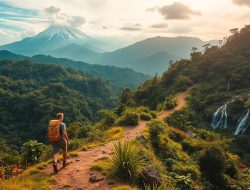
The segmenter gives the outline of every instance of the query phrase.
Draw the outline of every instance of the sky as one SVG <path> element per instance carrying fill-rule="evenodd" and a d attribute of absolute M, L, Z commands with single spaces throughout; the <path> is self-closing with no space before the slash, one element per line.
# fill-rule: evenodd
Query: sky
<path fill-rule="evenodd" d="M 44 30 L 52 24 L 67 25 L 76 28 L 93 37 L 109 41 L 119 46 L 122 46 L 154 36 L 164 36 L 168 37 L 179 36 L 185 36 L 198 37 L 205 40 L 221 39 L 229 34 L 230 28 L 241 28 L 248 24 L 250 17 L 250 0 L 69 0 L 44 0 L 40 1 L 34 0 L 0 0 L 0 45 L 13 42 L 28 37 L 33 36 Z"/>

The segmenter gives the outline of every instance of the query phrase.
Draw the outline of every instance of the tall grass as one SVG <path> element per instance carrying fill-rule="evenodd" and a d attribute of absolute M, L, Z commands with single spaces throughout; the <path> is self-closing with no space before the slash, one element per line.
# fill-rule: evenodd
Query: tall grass
<path fill-rule="evenodd" d="M 143 171 L 144 171 L 146 165 L 143 157 L 140 153 L 140 152 L 136 146 L 130 142 L 122 142 L 120 141 L 114 144 L 115 150 L 113 155 L 111 159 L 111 166 L 109 171 L 109 175 L 112 177 L 128 182 L 133 183 L 141 176 Z"/>

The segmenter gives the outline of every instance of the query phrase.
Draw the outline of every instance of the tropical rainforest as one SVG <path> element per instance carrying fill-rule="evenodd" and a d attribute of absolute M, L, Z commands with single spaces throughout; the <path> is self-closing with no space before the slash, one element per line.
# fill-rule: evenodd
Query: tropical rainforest
<path fill-rule="evenodd" d="M 171 64 L 170 68 L 161 76 L 156 76 L 134 90 L 125 89 L 115 106 L 116 92 L 112 87 L 98 79 L 87 76 L 77 71 L 56 66 L 35 64 L 28 62 L 20 62 L 2 61 L 0 70 L 1 80 L 1 138 L 1 152 L 13 152 L 17 157 L 16 162 L 25 163 L 29 162 L 33 167 L 14 179 L 12 178 L 0 184 L 0 188 L 11 187 L 11 182 L 16 181 L 15 187 L 30 189 L 40 187 L 44 189 L 50 189 L 48 176 L 43 180 L 41 172 L 48 164 L 48 146 L 36 141 L 26 141 L 31 138 L 46 143 L 41 136 L 46 132 L 47 121 L 54 116 L 58 109 L 66 111 L 66 120 L 70 125 L 68 129 L 69 135 L 73 142 L 70 146 L 70 150 L 85 150 L 90 142 L 95 142 L 95 146 L 114 140 L 121 139 L 125 130 L 123 126 L 134 128 L 142 121 L 147 122 L 146 127 L 141 135 L 130 141 L 120 141 L 115 143 L 114 152 L 109 156 L 94 163 L 92 169 L 101 172 L 107 177 L 127 185 L 116 189 L 177 190 L 221 190 L 247 190 L 250 186 L 250 151 L 249 122 L 244 125 L 245 130 L 235 136 L 235 130 L 244 117 L 246 112 L 250 107 L 250 74 L 250 26 L 246 26 L 240 30 L 236 29 L 231 30 L 231 35 L 217 46 L 205 45 L 203 53 L 193 47 L 190 59 L 183 59 Z M 157 116 L 157 112 L 174 110 L 178 105 L 177 96 L 184 91 L 191 92 L 186 96 L 187 105 L 184 109 L 178 110 L 161 120 Z M 222 127 L 213 128 L 211 124 L 219 108 L 225 104 L 226 122 Z M 4 163 L 2 168 L 5 178 L 13 176 L 13 166 L 10 171 Z M 9 155 L 1 154 L 2 163 L 10 162 Z M 17 146 L 10 149 L 9 145 L 15 145 L 25 141 L 19 153 Z M 97 118 L 97 111 L 102 108 L 106 108 L 99 112 L 100 117 L 98 121 L 93 123 Z M 25 186 L 25 180 L 29 180 L 30 187 Z"/>

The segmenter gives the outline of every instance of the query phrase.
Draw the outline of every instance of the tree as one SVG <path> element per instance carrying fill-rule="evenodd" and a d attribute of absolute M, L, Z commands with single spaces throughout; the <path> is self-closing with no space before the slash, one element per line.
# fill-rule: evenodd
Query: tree
<path fill-rule="evenodd" d="M 38 162 L 40 157 L 42 154 L 44 148 L 44 144 L 43 143 L 39 143 L 35 140 L 29 140 L 28 142 L 24 143 L 22 147 L 21 146 L 21 151 L 23 158 L 26 163 L 34 164 Z"/>

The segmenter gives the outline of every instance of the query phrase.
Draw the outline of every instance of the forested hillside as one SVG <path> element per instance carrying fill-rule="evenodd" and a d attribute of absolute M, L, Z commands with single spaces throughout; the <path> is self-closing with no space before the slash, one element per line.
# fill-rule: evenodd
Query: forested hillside
<path fill-rule="evenodd" d="M 163 103 L 166 97 L 174 93 L 185 89 L 190 86 L 194 86 L 192 95 L 190 98 L 192 109 L 199 112 L 209 120 L 212 114 L 218 107 L 231 100 L 238 102 L 238 110 L 230 110 L 233 112 L 237 112 L 244 111 L 249 106 L 248 104 L 250 89 L 250 44 L 250 26 L 247 26 L 239 32 L 237 30 L 231 31 L 235 33 L 228 38 L 227 41 L 222 47 L 214 46 L 210 47 L 206 45 L 204 52 L 197 52 L 194 47 L 191 55 L 191 59 L 184 59 L 172 64 L 170 68 L 164 73 L 162 77 L 155 77 L 153 79 L 146 82 L 136 90 L 130 93 L 131 99 L 136 104 L 143 104 L 155 109 Z"/>
<path fill-rule="evenodd" d="M 69 59 L 63 58 L 56 58 L 51 56 L 41 55 L 36 55 L 31 57 L 15 54 L 11 52 L 4 50 L 0 50 L 0 60 L 23 60 L 28 59 L 34 61 L 35 63 L 59 65 L 65 68 L 71 68 L 77 70 L 79 70 L 85 73 L 102 78 L 102 79 L 107 81 L 111 84 L 121 89 L 126 88 L 134 88 L 141 84 L 146 80 L 150 78 L 150 76 L 142 73 L 140 73 L 128 68 L 119 68 L 119 67 L 103 65 L 89 64 L 85 62 L 79 61 L 74 61 Z"/>
<path fill-rule="evenodd" d="M 123 92 L 123 96 L 122 103 L 126 105 L 145 105 L 158 110 L 171 106 L 171 96 L 178 92 L 186 89 L 193 85 L 192 93 L 188 98 L 190 105 L 187 111 L 178 115 L 179 120 L 183 120 L 193 126 L 198 127 L 205 127 L 227 135 L 240 134 L 240 136 L 234 136 L 232 149 L 240 155 L 244 159 L 246 163 L 250 164 L 249 153 L 250 140 L 249 142 L 250 126 L 249 112 L 250 104 L 250 74 L 250 26 L 248 25 L 239 31 L 236 29 L 231 30 L 231 34 L 227 39 L 226 43 L 219 47 L 206 45 L 204 52 L 197 52 L 197 48 L 193 48 L 190 59 L 184 59 L 172 64 L 170 68 L 164 73 L 162 77 L 156 77 L 146 82 L 136 90 L 133 91 L 127 90 Z M 196 120 L 200 122 L 193 122 Z M 239 132 L 239 127 L 241 131 Z"/>
<path fill-rule="evenodd" d="M 29 139 L 36 139 L 42 142 L 46 142 L 47 126 L 49 119 L 54 118 L 57 112 L 65 112 L 65 122 L 68 124 L 79 121 L 84 123 L 94 121 L 98 118 L 98 111 L 103 108 L 111 108 L 115 106 L 117 99 L 117 94 L 115 89 L 100 79 L 92 77 L 71 69 L 64 69 L 61 67 L 53 65 L 35 64 L 29 61 L 0 61 L 0 68 L 0 135 L 11 147 L 15 149 L 22 143 Z"/>

